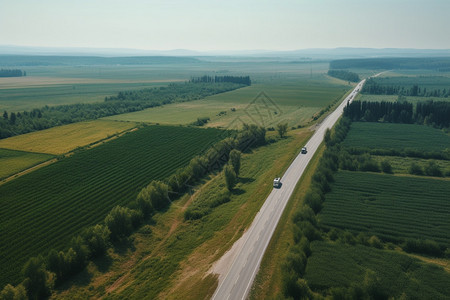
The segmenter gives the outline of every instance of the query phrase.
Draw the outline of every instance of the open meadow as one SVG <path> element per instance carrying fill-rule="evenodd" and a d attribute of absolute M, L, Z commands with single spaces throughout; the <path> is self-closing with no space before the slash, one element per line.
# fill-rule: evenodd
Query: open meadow
<path fill-rule="evenodd" d="M 0 214 L 0 240 L 0 267 L 3 271 L 0 276 L 0 286 L 8 282 L 17 283 L 21 280 L 20 270 L 29 257 L 44 253 L 51 248 L 60 249 L 66 247 L 71 238 L 87 226 L 99 223 L 115 205 L 124 205 L 134 200 L 141 189 L 154 179 L 164 179 L 177 169 L 188 163 L 190 159 L 218 139 L 221 131 L 214 129 L 205 129 L 157 126 L 148 126 L 89 150 L 82 151 L 55 163 L 20 177 L 0 186 L 1 203 L 2 207 Z"/>

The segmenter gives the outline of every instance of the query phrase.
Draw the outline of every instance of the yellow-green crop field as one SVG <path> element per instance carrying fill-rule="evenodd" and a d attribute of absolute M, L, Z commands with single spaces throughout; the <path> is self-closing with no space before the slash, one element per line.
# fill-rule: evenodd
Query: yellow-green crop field
<path fill-rule="evenodd" d="M 23 170 L 38 164 L 42 162 L 52 158 L 54 156 L 47 154 L 33 153 L 3 149 L 0 149 L 0 179 L 2 179 L 17 173 Z"/>
<path fill-rule="evenodd" d="M 130 122 L 120 122 L 101 120 L 76 123 L 52 128 L 12 137 L 6 139 L 0 140 L 0 148 L 30 152 L 58 155 L 66 153 L 71 151 L 78 147 L 82 147 L 116 134 L 132 128 L 137 124 Z"/>

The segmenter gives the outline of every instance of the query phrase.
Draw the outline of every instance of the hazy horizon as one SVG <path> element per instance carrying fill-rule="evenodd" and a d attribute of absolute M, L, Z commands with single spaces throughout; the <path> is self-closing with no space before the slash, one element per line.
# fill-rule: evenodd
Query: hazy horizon
<path fill-rule="evenodd" d="M 92 0 L 86 3 L 51 0 L 33 1 L 29 0 L 15 1 L 6 0 L 0 3 L 0 45 L 39 47 L 127 49 L 150 50 L 170 50 L 185 49 L 193 51 L 283 51 L 322 48 L 330 49 L 343 47 L 360 48 L 450 49 L 450 21 L 447 14 L 450 9 L 450 1 L 442 0 L 404 0 L 390 1 L 386 0 L 370 1 L 353 0 L 337 1 L 332 0 L 310 1 L 303 0 L 267 1 L 248 0 L 244 2 L 235 0 L 215 2 L 203 0 L 187 1 L 176 0 L 168 1 L 157 0 L 153 1 L 130 0 L 125 3 L 121 1 Z"/>

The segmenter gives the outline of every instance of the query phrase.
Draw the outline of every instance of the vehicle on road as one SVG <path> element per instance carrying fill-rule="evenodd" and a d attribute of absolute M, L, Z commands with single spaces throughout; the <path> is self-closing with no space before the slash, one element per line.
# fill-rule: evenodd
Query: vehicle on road
<path fill-rule="evenodd" d="M 305 147 L 304 147 L 301 149 L 301 153 L 304 154 L 308 153 L 307 152 L 307 148 Z"/>
<path fill-rule="evenodd" d="M 274 179 L 273 183 L 273 187 L 278 188 L 281 186 L 281 178 L 278 178 L 278 177 Z"/>

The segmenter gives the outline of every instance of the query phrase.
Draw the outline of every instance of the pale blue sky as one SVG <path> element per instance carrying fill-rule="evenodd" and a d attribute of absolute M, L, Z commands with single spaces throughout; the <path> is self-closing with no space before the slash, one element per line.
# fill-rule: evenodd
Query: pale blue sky
<path fill-rule="evenodd" d="M 287 50 L 313 48 L 355 47 L 392 48 L 450 48 L 450 0 L 299 0 L 280 0 L 276 1 L 260 0 L 193 0 L 189 1 L 173 0 L 125 0 L 0 0 L 0 45 L 12 45 L 66 47 L 128 48 L 161 50 L 178 49 L 205 50 L 245 50 L 250 49 Z"/>

